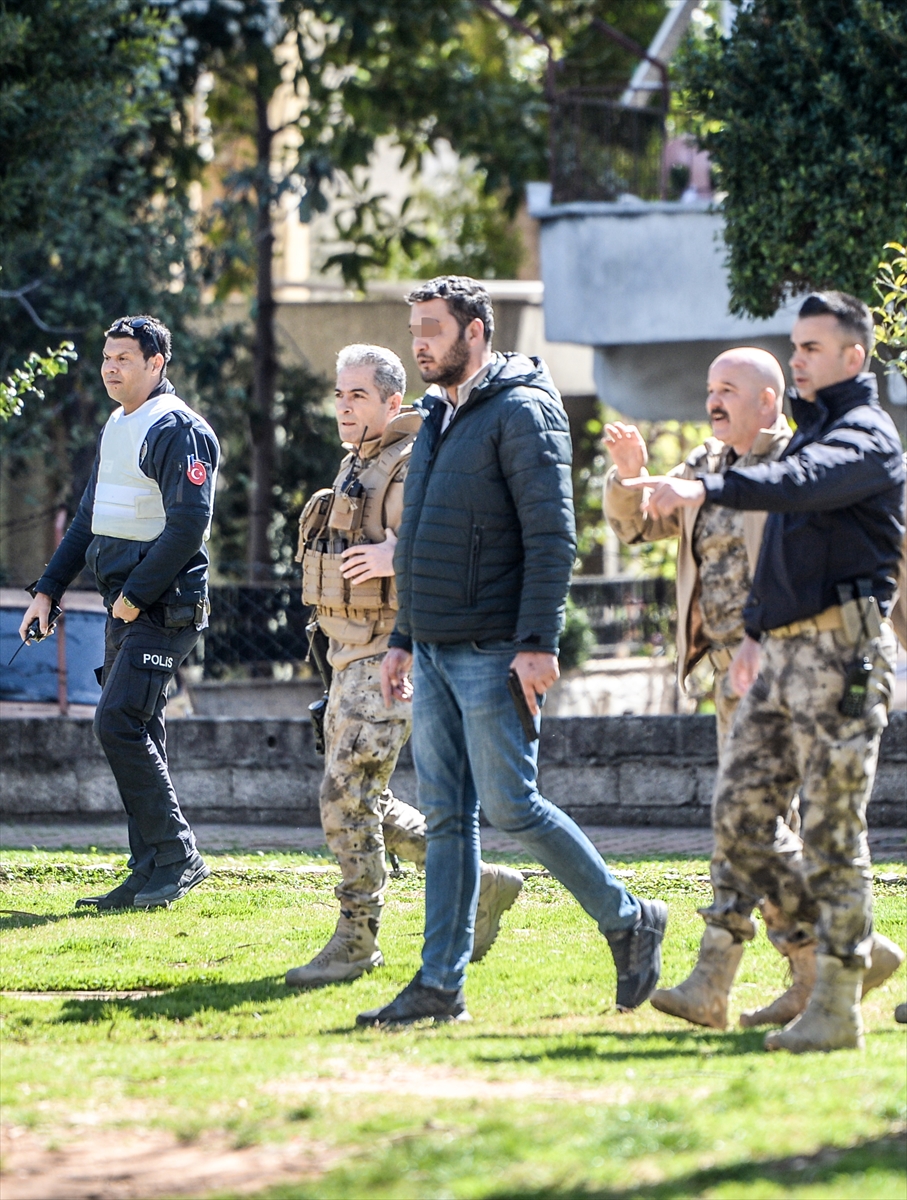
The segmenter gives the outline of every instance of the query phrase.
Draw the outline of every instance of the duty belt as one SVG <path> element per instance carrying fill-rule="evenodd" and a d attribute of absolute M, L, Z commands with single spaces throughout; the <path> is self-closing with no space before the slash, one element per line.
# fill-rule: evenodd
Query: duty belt
<path fill-rule="evenodd" d="M 828 631 L 843 629 L 844 625 L 840 606 L 836 605 L 828 608 L 815 617 L 798 621 L 772 629 L 768 631 L 769 636 L 776 638 L 786 638 Z"/>
<path fill-rule="evenodd" d="M 734 657 L 734 653 L 730 648 L 724 647 L 708 651 L 708 657 L 715 671 L 726 671 L 729 667 Z"/>

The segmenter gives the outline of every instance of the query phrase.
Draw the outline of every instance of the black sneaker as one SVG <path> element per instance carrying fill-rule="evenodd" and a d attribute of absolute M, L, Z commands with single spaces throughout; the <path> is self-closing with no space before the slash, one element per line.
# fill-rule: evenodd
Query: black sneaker
<path fill-rule="evenodd" d="M 149 883 L 149 876 L 142 874 L 131 873 L 125 880 L 109 892 L 100 896 L 81 898 L 76 901 L 76 907 L 93 907 L 100 911 L 133 908 L 136 894 Z"/>
<path fill-rule="evenodd" d="M 658 982 L 661 969 L 661 946 L 667 925 L 668 915 L 667 905 L 662 901 L 637 899 L 642 913 L 635 928 L 606 934 L 618 974 L 616 1004 L 619 1011 L 630 1011 L 641 1005 L 653 992 Z"/>
<path fill-rule="evenodd" d="M 467 1021 L 472 1020 L 467 1011 L 463 989 L 453 990 L 443 990 L 421 985 L 419 972 L 414 978 L 395 999 L 385 1006 L 360 1013 L 356 1019 L 357 1025 L 380 1027 L 385 1025 L 411 1023 L 428 1017 L 438 1021 Z"/>
<path fill-rule="evenodd" d="M 151 876 L 147 883 L 135 896 L 134 903 L 136 907 L 144 908 L 167 905 L 182 898 L 194 887 L 210 875 L 211 870 L 197 852 L 190 859 L 164 866 L 155 865 Z"/>

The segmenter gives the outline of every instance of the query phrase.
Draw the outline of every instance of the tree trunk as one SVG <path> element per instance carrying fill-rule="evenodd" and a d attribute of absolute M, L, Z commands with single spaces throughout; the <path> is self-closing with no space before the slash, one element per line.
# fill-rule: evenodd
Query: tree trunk
<path fill-rule="evenodd" d="M 272 264 L 274 235 L 272 230 L 270 198 L 270 165 L 273 134 L 268 118 L 268 98 L 259 76 L 255 91 L 257 125 L 256 134 L 257 169 L 256 282 L 255 334 L 253 350 L 253 389 L 250 428 L 252 446 L 249 512 L 248 571 L 250 582 L 271 579 L 272 566 L 268 533 L 272 517 L 275 438 L 273 411 L 277 372 Z"/>

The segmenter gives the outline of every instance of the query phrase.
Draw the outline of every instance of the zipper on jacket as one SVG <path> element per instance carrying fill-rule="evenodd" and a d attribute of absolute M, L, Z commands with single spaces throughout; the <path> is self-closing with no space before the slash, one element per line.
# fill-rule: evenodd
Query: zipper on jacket
<path fill-rule="evenodd" d="M 481 544 L 482 528 L 473 524 L 467 578 L 467 595 L 466 600 L 467 606 L 471 607 L 476 604 L 477 596 L 479 565 L 479 556 Z"/>

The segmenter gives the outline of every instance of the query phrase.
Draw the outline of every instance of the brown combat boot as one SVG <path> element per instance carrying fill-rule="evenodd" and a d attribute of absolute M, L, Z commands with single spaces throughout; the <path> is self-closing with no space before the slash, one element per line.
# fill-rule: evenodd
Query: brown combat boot
<path fill-rule="evenodd" d="M 863 976 L 862 991 L 863 998 L 870 991 L 883 983 L 894 973 L 904 960 L 905 955 L 898 945 L 882 935 L 874 932 L 872 936 L 872 945 L 870 963 Z"/>
<path fill-rule="evenodd" d="M 748 1028 L 764 1025 L 786 1025 L 806 1009 L 816 981 L 816 941 L 812 940 L 798 944 L 773 940 L 773 943 L 788 960 L 791 982 L 786 991 L 767 1006 L 750 1012 L 740 1013 L 739 1022 L 741 1027 Z"/>
<path fill-rule="evenodd" d="M 673 988 L 655 990 L 649 999 L 653 1007 L 660 1011 L 709 1028 L 725 1029 L 727 1025 L 727 1007 L 730 990 L 743 953 L 743 943 L 735 940 L 730 931 L 707 923 L 701 942 L 698 960 L 689 978 Z"/>
<path fill-rule="evenodd" d="M 475 921 L 474 944 L 471 961 L 476 962 L 483 958 L 493 944 L 498 934 L 502 915 L 515 901 L 523 886 L 524 880 L 520 872 L 503 866 L 493 865 L 481 862 L 480 890 Z"/>
<path fill-rule="evenodd" d="M 806 1010 L 783 1029 L 767 1034 L 764 1045 L 767 1050 L 785 1050 L 794 1053 L 864 1047 L 863 1029 L 860 1008 L 860 996 L 864 971 L 861 967 L 848 967 L 839 959 L 831 955 L 816 954 L 817 979 Z"/>
<path fill-rule="evenodd" d="M 788 958 L 792 982 L 788 990 L 768 1006 L 740 1016 L 740 1026 L 753 1027 L 761 1025 L 786 1025 L 806 1009 L 816 978 L 815 951 L 816 943 L 811 941 L 794 945 L 777 937 L 772 937 L 773 944 Z M 868 992 L 884 983 L 904 961 L 904 954 L 898 946 L 883 935 L 873 932 L 870 965 L 863 975 L 861 996 L 865 997 Z"/>
<path fill-rule="evenodd" d="M 291 987 L 303 988 L 324 986 L 329 984 L 354 980 L 376 967 L 384 965 L 384 960 L 377 944 L 378 921 L 370 916 L 351 916 L 341 912 L 336 929 L 328 943 L 309 963 L 289 970 L 285 977 L 286 984 Z"/>

